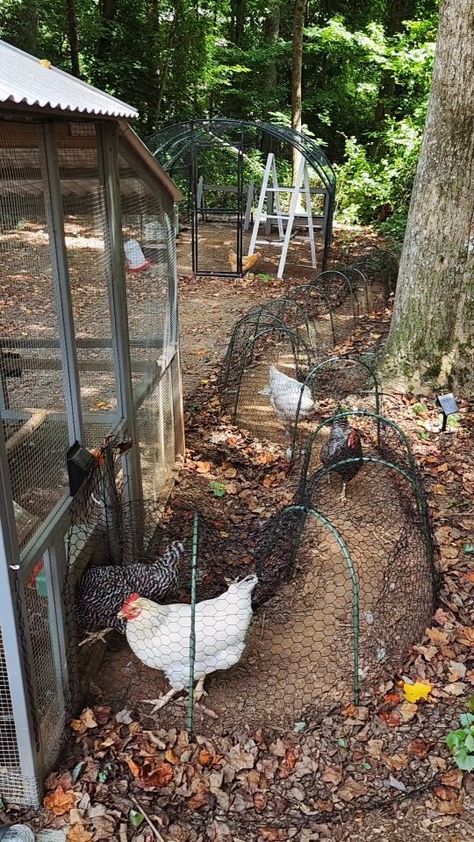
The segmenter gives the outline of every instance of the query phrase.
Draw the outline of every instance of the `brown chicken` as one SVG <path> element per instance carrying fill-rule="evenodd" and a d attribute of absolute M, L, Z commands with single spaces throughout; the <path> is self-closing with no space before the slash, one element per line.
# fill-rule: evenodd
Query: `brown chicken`
<path fill-rule="evenodd" d="M 326 467 L 351 459 L 358 460 L 339 465 L 335 469 L 343 481 L 341 500 L 345 502 L 346 494 L 346 486 L 356 475 L 362 466 L 363 453 L 360 432 L 351 426 L 346 419 L 339 419 L 333 423 L 328 442 L 321 448 L 320 455 L 321 462 Z"/>
<path fill-rule="evenodd" d="M 242 271 L 244 275 L 248 272 L 254 270 L 261 258 L 261 252 L 255 252 L 254 254 L 245 256 L 242 257 Z M 237 272 L 237 254 L 231 249 L 229 249 L 229 264 L 233 272 Z"/>

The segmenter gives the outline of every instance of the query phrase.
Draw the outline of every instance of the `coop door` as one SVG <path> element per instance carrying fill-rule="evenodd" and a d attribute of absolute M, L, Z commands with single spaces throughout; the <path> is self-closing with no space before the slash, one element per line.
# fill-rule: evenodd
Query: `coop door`
<path fill-rule="evenodd" d="M 210 137 L 209 144 L 199 145 L 194 152 L 193 197 L 193 229 L 192 233 L 193 259 L 193 270 L 195 274 L 233 276 L 240 275 L 242 270 L 243 238 L 243 223 L 245 208 L 245 202 L 242 173 L 242 146 L 232 138 L 227 141 Z"/>

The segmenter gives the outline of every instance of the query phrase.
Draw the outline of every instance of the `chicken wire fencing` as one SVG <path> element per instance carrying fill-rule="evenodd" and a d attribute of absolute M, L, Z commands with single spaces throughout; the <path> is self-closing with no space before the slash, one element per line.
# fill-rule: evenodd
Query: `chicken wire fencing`
<path fill-rule="evenodd" d="M 337 483 L 315 475 L 305 489 L 304 500 L 283 509 L 266 522 L 254 521 L 243 531 L 217 518 L 212 522 L 179 500 L 167 509 L 151 543 L 145 579 L 136 564 L 128 566 L 127 595 L 117 613 L 118 588 L 114 592 L 117 641 L 109 644 L 102 667 L 93 674 L 93 688 L 117 708 L 138 708 L 141 716 L 165 727 L 183 727 L 203 733 L 222 732 L 243 726 L 292 728 L 298 723 L 313 724 L 334 702 L 359 702 L 375 680 L 395 670 L 410 646 L 420 638 L 432 615 L 435 596 L 435 577 L 424 521 L 426 514 L 409 470 L 375 457 L 364 456 L 357 483 L 353 479 L 344 504 Z M 171 588 L 157 598 L 157 583 L 149 573 L 155 569 L 166 575 L 170 547 L 179 549 L 170 555 L 177 567 Z M 76 600 L 76 617 L 85 612 Z M 387 526 L 386 510 L 394 514 Z M 101 626 L 111 621 L 103 614 Z M 94 576 L 103 575 L 99 566 Z"/>
<path fill-rule="evenodd" d="M 134 448 L 120 454 L 120 499 L 133 501 L 134 515 L 123 514 L 134 543 L 142 541 L 143 492 L 157 507 L 183 446 L 181 392 L 177 343 L 177 286 L 171 198 L 153 173 L 112 123 L 69 121 L 23 122 L 16 116 L 0 122 L 0 250 L 1 254 L 0 373 L 2 532 L 5 545 L 0 566 L 1 601 L 0 704 L 3 719 L 0 737 L 0 796 L 26 805 L 37 801 L 41 778 L 52 762 L 64 733 L 69 675 L 66 656 L 65 606 L 62 585 L 68 548 L 65 543 L 71 507 L 68 449 L 77 442 L 92 450 L 113 433 L 134 438 Z M 129 248 L 133 238 L 146 263 L 137 268 L 137 247 Z M 107 520 L 106 533 L 115 532 Z M 111 511 L 120 505 L 115 498 Z"/>

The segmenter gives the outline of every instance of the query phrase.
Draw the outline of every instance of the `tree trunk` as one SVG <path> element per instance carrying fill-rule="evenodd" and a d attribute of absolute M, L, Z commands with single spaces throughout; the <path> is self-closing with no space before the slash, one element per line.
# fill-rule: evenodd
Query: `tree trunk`
<path fill-rule="evenodd" d="M 302 71 L 303 49 L 303 35 L 307 0 L 295 0 L 294 6 L 293 23 L 292 54 L 291 106 L 291 127 L 297 131 L 301 131 L 302 123 Z M 293 183 L 298 169 L 300 158 L 300 154 L 297 150 L 293 150 Z"/>
<path fill-rule="evenodd" d="M 97 45 L 97 57 L 102 60 L 106 60 L 110 41 L 110 25 L 114 20 L 116 13 L 117 0 L 101 0 L 99 4 L 101 20 L 101 31 Z"/>
<path fill-rule="evenodd" d="M 436 379 L 438 385 L 453 388 L 466 387 L 474 381 L 474 87 L 471 80 L 474 63 L 474 6 L 471 0 L 445 0 L 442 4 L 432 84 L 423 140 L 410 208 L 400 268 L 393 319 L 388 343 L 385 370 L 399 375 L 414 388 L 422 382 Z"/>
<path fill-rule="evenodd" d="M 268 97 L 265 107 L 264 118 L 268 120 L 269 112 L 277 105 L 277 90 L 278 78 L 276 61 L 274 56 L 271 56 L 262 69 L 262 88 L 266 92 Z M 270 4 L 264 24 L 264 42 L 266 48 L 272 49 L 278 41 L 280 25 L 280 0 L 274 0 Z"/>
<path fill-rule="evenodd" d="M 75 0 L 66 0 L 66 12 L 71 64 L 71 70 L 73 75 L 79 78 L 80 76 L 78 39 L 76 10 L 75 5 Z"/>
<path fill-rule="evenodd" d="M 384 70 L 381 77 L 379 88 L 377 103 L 375 110 L 374 119 L 376 128 L 380 128 L 382 123 L 385 118 L 391 111 L 391 103 L 393 99 L 395 91 L 395 80 L 391 70 Z M 391 37 L 403 31 L 403 22 L 413 16 L 415 12 L 415 4 L 414 0 L 392 0 L 388 6 L 388 17 L 386 23 L 386 36 Z"/>

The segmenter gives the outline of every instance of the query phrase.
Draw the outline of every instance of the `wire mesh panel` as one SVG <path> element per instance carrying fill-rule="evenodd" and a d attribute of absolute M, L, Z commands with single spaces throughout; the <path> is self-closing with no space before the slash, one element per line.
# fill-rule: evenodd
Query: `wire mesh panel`
<path fill-rule="evenodd" d="M 29 648 L 28 655 L 34 691 L 35 704 L 33 713 L 35 718 L 42 758 L 43 767 L 45 772 L 56 758 L 61 747 L 65 723 L 64 690 L 60 679 L 59 656 L 55 650 L 57 638 L 57 625 L 53 622 L 54 612 L 51 597 L 48 593 L 45 572 L 48 561 L 46 557 L 39 560 L 33 567 L 32 574 L 27 581 L 24 590 L 24 597 L 28 626 L 28 634 Z"/>
<path fill-rule="evenodd" d="M 175 461 L 173 414 L 174 395 L 171 387 L 169 367 L 177 352 L 177 288 L 174 238 L 171 220 L 163 208 L 160 199 L 121 155 L 120 162 L 120 185 L 123 214 L 123 245 L 126 263 L 126 286 L 134 403 L 137 414 L 137 423 L 145 497 L 155 498 L 162 492 L 165 479 Z"/>
<path fill-rule="evenodd" d="M 244 429 L 250 430 L 253 434 L 283 444 L 288 440 L 305 377 L 310 367 L 311 350 L 293 331 L 278 324 L 259 330 L 257 335 L 249 341 L 240 358 L 235 360 L 238 367 L 238 378 L 233 407 L 235 423 Z M 291 408 L 287 401 L 281 404 L 280 397 L 291 393 Z"/>
<path fill-rule="evenodd" d="M 85 124 L 80 135 L 72 131 L 73 124 L 64 123 L 55 127 L 61 192 L 64 218 L 64 231 L 79 373 L 81 406 L 86 423 L 84 441 L 87 446 L 97 446 L 105 435 L 109 434 L 120 419 L 117 403 L 117 388 L 112 339 L 112 321 L 108 280 L 110 273 L 110 256 L 106 237 L 107 223 L 103 179 L 100 172 L 95 124 Z"/>
<path fill-rule="evenodd" d="M 19 542 L 23 547 L 41 520 L 47 516 L 64 493 L 68 485 L 63 456 L 68 443 L 63 375 L 59 343 L 60 333 L 57 290 L 53 276 L 52 255 L 54 248 L 48 228 L 47 186 L 45 180 L 45 164 L 41 129 L 35 126 L 12 123 L 0 125 L 0 156 L 2 163 L 0 186 L 0 213 L 1 295 L 3 302 L 0 314 L 0 361 L 2 414 L 15 504 Z"/>
<path fill-rule="evenodd" d="M 311 368 L 305 379 L 305 387 L 309 390 L 308 394 L 316 405 L 319 418 L 331 416 L 343 410 L 365 410 L 379 414 L 381 409 L 380 385 L 374 369 L 367 359 L 349 355 L 329 357 L 319 362 Z M 308 439 L 314 431 L 314 423 L 311 428 L 306 422 L 305 403 L 301 396 L 294 415 L 292 454 L 293 468 L 298 464 L 303 455 Z M 313 441 L 310 437 L 310 450 Z M 378 434 L 380 438 L 380 428 Z"/>
<path fill-rule="evenodd" d="M 392 674 L 410 646 L 420 639 L 433 614 L 435 593 L 435 579 L 424 496 L 416 478 L 394 462 L 365 455 L 359 459 L 339 451 L 339 459 L 328 460 L 326 447 L 326 466 L 313 474 L 306 486 L 305 500 L 328 518 L 344 539 L 350 549 L 358 582 L 360 626 L 358 676 L 372 684 L 385 671 Z M 351 485 L 346 498 L 340 494 L 338 480 Z M 339 607 L 336 601 L 333 612 Z M 333 662 L 337 666 L 337 654 Z"/>
<path fill-rule="evenodd" d="M 5 657 L 2 630 L 0 625 L 0 791 L 5 800 L 14 800 L 23 788 L 20 763 L 20 750 L 18 744 L 8 673 Z"/>

